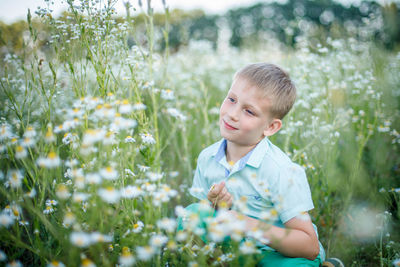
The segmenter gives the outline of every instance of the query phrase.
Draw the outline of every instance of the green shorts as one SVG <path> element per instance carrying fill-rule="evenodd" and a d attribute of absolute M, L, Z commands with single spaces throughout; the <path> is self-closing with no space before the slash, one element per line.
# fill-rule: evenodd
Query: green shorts
<path fill-rule="evenodd" d="M 320 254 L 316 259 L 312 261 L 305 258 L 293 258 L 284 256 L 277 251 L 269 250 L 260 250 L 262 257 L 256 266 L 265 267 L 279 267 L 302 266 L 318 267 L 322 264 Z M 212 210 L 205 210 L 199 209 L 200 205 L 199 203 L 195 203 L 186 207 L 185 210 L 189 212 L 198 214 L 199 218 L 199 223 L 197 227 L 204 229 L 205 233 L 199 237 L 206 243 L 208 242 L 207 237 L 207 231 L 206 227 L 207 225 L 205 221 L 208 217 L 216 217 L 216 212 Z M 179 217 L 178 222 L 177 230 L 184 230 L 184 225 L 183 218 Z"/>

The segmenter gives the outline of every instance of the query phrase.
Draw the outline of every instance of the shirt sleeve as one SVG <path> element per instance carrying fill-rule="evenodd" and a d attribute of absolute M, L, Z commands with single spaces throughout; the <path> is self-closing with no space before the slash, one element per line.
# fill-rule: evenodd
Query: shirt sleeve
<path fill-rule="evenodd" d="M 306 212 L 314 208 L 310 189 L 305 172 L 299 165 L 292 163 L 291 165 L 284 168 L 280 171 L 278 180 L 276 196 L 277 203 L 275 204 L 282 223 L 285 223 L 303 212 Z"/>
<path fill-rule="evenodd" d="M 202 166 L 204 163 L 204 159 L 202 158 L 202 154 L 200 154 L 197 163 L 196 171 L 195 172 L 192 186 L 189 190 L 190 194 L 195 197 L 201 200 L 206 199 L 207 199 L 208 185 L 206 181 L 204 176 L 202 174 Z"/>

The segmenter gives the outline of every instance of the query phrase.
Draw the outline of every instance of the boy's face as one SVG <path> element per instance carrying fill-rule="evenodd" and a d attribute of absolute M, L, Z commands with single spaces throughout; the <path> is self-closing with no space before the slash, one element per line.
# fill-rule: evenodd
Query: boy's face
<path fill-rule="evenodd" d="M 269 135 L 267 130 L 272 120 L 268 110 L 269 100 L 264 96 L 262 94 L 261 90 L 256 87 L 251 85 L 246 79 L 240 77 L 236 77 L 229 91 L 220 108 L 220 116 L 219 120 L 220 130 L 222 137 L 232 142 L 242 146 L 256 145 L 265 136 Z"/>

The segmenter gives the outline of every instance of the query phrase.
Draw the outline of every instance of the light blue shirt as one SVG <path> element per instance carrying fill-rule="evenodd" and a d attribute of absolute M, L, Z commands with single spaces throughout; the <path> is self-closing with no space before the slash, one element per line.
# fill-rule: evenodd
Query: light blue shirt
<path fill-rule="evenodd" d="M 305 172 L 302 167 L 292 162 L 284 152 L 274 145 L 265 137 L 247 154 L 232 166 L 226 160 L 226 149 L 227 141 L 223 139 L 204 149 L 199 156 L 192 186 L 190 190 L 191 195 L 201 200 L 207 199 L 207 194 L 212 185 L 224 181 L 226 182 L 226 187 L 229 192 L 234 198 L 235 202 L 241 199 L 245 200 L 247 206 L 244 210 L 235 204 L 233 208 L 238 209 L 246 215 L 262 220 L 266 221 L 279 227 L 284 227 L 284 223 L 297 216 L 314 208 L 310 189 Z M 265 220 L 263 215 L 274 210 L 279 215 L 272 219 Z M 319 242 L 321 259 L 325 261 L 325 253 L 322 245 Z M 317 236 L 318 236 L 317 227 L 313 224 Z M 263 245 L 262 249 L 271 249 L 267 246 Z"/>
<path fill-rule="evenodd" d="M 283 224 L 298 215 L 314 208 L 308 183 L 304 170 L 298 165 L 292 162 L 284 152 L 274 145 L 265 137 L 247 154 L 232 166 L 227 162 L 225 153 L 227 141 L 223 139 L 203 150 L 198 157 L 197 168 L 194 176 L 194 180 L 190 192 L 193 196 L 199 199 L 207 199 L 207 194 L 211 186 L 222 181 L 226 181 L 226 188 L 235 200 L 243 199 L 247 204 L 246 210 L 240 210 L 245 214 L 259 219 L 263 218 L 263 213 L 274 210 L 279 214 L 274 220 L 268 222 L 283 228 Z"/>

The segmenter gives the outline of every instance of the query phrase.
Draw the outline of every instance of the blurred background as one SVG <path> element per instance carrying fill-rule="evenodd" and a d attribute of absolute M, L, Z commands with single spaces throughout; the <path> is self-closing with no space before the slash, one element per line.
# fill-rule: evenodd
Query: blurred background
<path fill-rule="evenodd" d="M 175 52 L 182 46 L 188 45 L 190 40 L 206 40 L 210 42 L 214 49 L 228 45 L 239 48 L 256 46 L 270 39 L 275 39 L 285 46 L 294 47 L 300 38 L 307 38 L 311 43 L 323 45 L 328 37 L 335 39 L 352 37 L 362 41 L 370 41 L 389 50 L 397 50 L 400 42 L 400 13 L 398 1 L 334 1 L 330 0 L 316 1 L 311 0 L 267 1 L 244 0 L 238 1 L 196 1 L 171 0 L 166 1 L 151 1 L 152 7 L 155 13 L 154 20 L 156 25 L 164 25 L 166 16 L 165 7 L 169 12 L 169 47 Z M 46 8 L 55 16 L 62 18 L 69 15 L 66 11 L 67 3 L 60 1 L 43 1 L 26 0 L 22 1 L 0 0 L 0 54 L 22 49 L 23 39 L 28 33 L 28 27 L 26 17 L 29 8 L 34 17 Z M 143 4 L 139 1 L 115 1 L 114 7 L 117 21 L 122 21 L 126 14 L 127 6 L 130 15 L 135 19 L 137 29 L 136 33 L 140 32 L 140 24 L 144 24 L 144 11 L 147 11 L 147 1 Z M 44 47 L 49 39 L 44 24 L 38 36 Z M 161 51 L 164 47 L 162 35 L 160 32 L 156 48 Z M 40 28 L 40 22 L 36 21 L 36 27 Z M 134 45 L 133 37 L 129 45 Z M 142 38 L 144 43 L 146 38 Z"/>

